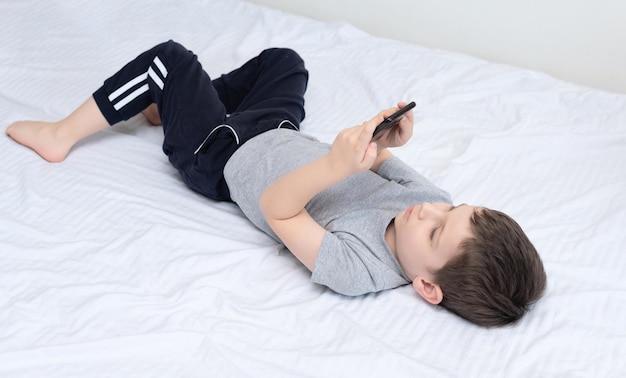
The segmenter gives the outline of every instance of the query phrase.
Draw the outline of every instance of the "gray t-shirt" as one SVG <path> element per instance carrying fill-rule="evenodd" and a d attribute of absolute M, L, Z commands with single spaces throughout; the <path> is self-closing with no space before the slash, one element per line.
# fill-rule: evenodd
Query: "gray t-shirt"
<path fill-rule="evenodd" d="M 409 283 L 409 279 L 402 270 L 384 239 L 385 230 L 396 215 L 410 206 L 424 202 L 439 202 L 452 203 L 449 194 L 435 186 L 414 170 L 395 157 L 384 163 L 377 173 L 369 171 L 355 174 L 316 195 L 305 207 L 308 212 L 326 231 L 311 278 L 313 282 L 324 285 L 339 293 L 346 295 L 358 295 L 394 288 Z M 238 149 L 225 166 L 224 173 L 233 199 L 252 223 L 275 239 L 280 241 L 265 220 L 258 204 L 261 193 L 270 184 L 283 175 L 328 153 L 330 145 L 321 142 L 310 136 L 290 130 L 279 129 L 264 133 L 250 140 Z"/>

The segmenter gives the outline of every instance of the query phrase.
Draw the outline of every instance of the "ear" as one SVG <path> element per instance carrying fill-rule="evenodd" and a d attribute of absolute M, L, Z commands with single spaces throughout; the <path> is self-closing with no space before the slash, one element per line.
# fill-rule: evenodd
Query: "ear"
<path fill-rule="evenodd" d="M 440 286 L 420 277 L 417 277 L 413 280 L 412 284 L 417 293 L 422 297 L 428 302 L 435 305 L 440 303 L 443 299 L 443 292 Z"/>

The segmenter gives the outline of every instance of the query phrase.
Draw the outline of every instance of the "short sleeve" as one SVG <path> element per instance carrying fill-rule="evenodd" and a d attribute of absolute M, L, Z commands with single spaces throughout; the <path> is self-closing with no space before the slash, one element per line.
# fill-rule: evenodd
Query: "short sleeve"
<path fill-rule="evenodd" d="M 393 156 L 383 163 L 378 171 L 378 175 L 388 180 L 393 181 L 407 188 L 420 193 L 429 193 L 430 197 L 425 197 L 426 202 L 442 202 L 451 203 L 451 197 L 449 193 L 435 186 L 427 179 L 396 156 Z"/>
<path fill-rule="evenodd" d="M 323 285 L 341 294 L 355 296 L 400 286 L 408 283 L 375 258 L 365 245 L 348 233 L 336 233 L 326 232 L 322 244 L 311 279 L 315 283 Z"/>

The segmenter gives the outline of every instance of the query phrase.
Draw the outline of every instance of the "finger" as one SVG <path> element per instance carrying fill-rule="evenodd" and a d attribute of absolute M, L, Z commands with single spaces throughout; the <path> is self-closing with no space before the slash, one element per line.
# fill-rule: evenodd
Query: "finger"
<path fill-rule="evenodd" d="M 378 113 L 383 115 L 383 119 L 388 117 L 390 116 L 398 110 L 400 109 L 397 107 L 392 107 L 382 110 L 380 113 Z"/>
<path fill-rule="evenodd" d="M 362 125 L 362 135 L 364 139 L 371 140 L 374 131 L 377 125 L 378 125 L 383 121 L 385 117 L 381 111 L 379 114 L 378 114 L 368 121 L 364 122 Z"/>
<path fill-rule="evenodd" d="M 385 119 L 393 114 L 400 109 L 397 107 L 389 107 L 391 108 L 384 109 L 379 112 L 375 117 L 377 121 L 376 125 L 377 125 Z"/>
<path fill-rule="evenodd" d="M 414 121 L 414 114 L 412 109 L 411 109 L 404 114 L 401 120 L 401 123 L 404 123 L 412 125 Z"/>

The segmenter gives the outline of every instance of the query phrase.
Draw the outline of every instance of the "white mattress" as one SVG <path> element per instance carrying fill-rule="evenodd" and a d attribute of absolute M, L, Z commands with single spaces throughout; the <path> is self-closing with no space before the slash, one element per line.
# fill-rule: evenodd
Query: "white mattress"
<path fill-rule="evenodd" d="M 169 377 L 292 376 L 479 377 L 626 376 L 626 95 L 608 93 L 563 82 L 540 73 L 488 62 L 463 55 L 375 38 L 344 23 L 322 23 L 235 0 L 146 1 L 10 0 L 0 2 L 0 125 L 23 119 L 55 120 L 68 114 L 124 63 L 158 42 L 173 38 L 196 52 L 211 76 L 232 69 L 268 46 L 287 46 L 299 51 L 311 72 L 303 131 L 329 142 L 340 129 L 357 124 L 399 100 L 416 100 L 419 117 L 413 142 L 395 153 L 453 195 L 456 203 L 469 203 L 500 209 L 512 215 L 523 226 L 542 255 L 549 280 L 546 296 L 517 325 L 498 329 L 479 328 L 417 298 L 411 286 L 351 299 L 310 283 L 310 274 L 285 250 L 252 226 L 234 205 L 209 201 L 186 188 L 161 151 L 161 127 L 150 127 L 139 117 L 80 142 L 63 163 L 51 164 L 4 136 L 0 137 L 0 377 Z"/>

